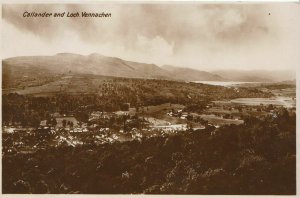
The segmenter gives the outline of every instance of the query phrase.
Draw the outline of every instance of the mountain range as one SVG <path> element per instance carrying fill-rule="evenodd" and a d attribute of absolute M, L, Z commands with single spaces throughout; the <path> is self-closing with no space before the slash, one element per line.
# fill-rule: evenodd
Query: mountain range
<path fill-rule="evenodd" d="M 295 74 L 290 71 L 268 71 L 264 70 L 258 71 L 228 70 L 221 70 L 210 72 L 204 71 L 183 67 L 178 67 L 166 65 L 160 67 L 154 64 L 149 64 L 129 61 L 114 57 L 109 57 L 94 53 L 86 56 L 77 54 L 67 53 L 60 53 L 53 56 L 22 56 L 5 59 L 2 63 L 4 76 L 12 70 L 16 70 L 22 73 L 22 69 L 26 74 L 26 71 L 37 70 L 45 72 L 45 73 L 50 72 L 59 74 L 63 73 L 84 74 L 89 74 L 133 78 L 147 78 L 162 79 L 186 81 L 230 81 L 253 82 L 275 82 L 295 79 Z"/>

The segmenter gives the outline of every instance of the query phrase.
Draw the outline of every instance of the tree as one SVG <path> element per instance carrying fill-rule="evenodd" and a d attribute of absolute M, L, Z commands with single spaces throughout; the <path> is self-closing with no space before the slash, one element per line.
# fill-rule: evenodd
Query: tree
<path fill-rule="evenodd" d="M 120 107 L 121 110 L 124 111 L 128 111 L 130 106 L 128 103 L 123 103 Z"/>
<path fill-rule="evenodd" d="M 67 121 L 63 119 L 62 122 L 63 127 L 65 128 L 66 126 Z"/>
<path fill-rule="evenodd" d="M 57 122 L 55 118 L 54 118 L 53 117 L 52 124 L 55 128 L 57 124 Z"/>

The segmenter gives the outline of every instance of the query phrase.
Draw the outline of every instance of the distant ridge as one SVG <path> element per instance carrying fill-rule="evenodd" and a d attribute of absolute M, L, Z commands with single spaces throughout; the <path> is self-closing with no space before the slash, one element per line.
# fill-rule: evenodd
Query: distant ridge
<path fill-rule="evenodd" d="M 44 69 L 48 72 L 59 73 L 65 73 L 71 71 L 75 74 L 90 74 L 121 77 L 136 78 L 151 78 L 160 79 L 181 80 L 185 81 L 196 80 L 221 80 L 222 78 L 215 74 L 210 74 L 209 72 L 187 69 L 184 71 L 178 71 L 175 66 L 172 70 L 152 64 L 140 63 L 131 61 L 127 61 L 116 57 L 111 57 L 105 56 L 95 53 L 86 56 L 78 54 L 66 53 L 60 53 L 53 56 L 26 56 L 10 58 L 3 60 L 3 67 L 17 67 L 21 69 L 25 67 L 28 68 Z"/>
<path fill-rule="evenodd" d="M 210 72 L 212 73 L 223 77 L 232 81 L 254 82 L 275 82 L 288 81 L 292 80 L 296 78 L 295 71 L 283 70 L 279 71 L 273 70 L 274 71 L 264 70 L 252 70 L 248 71 L 242 70 L 217 70 L 217 71 Z"/>
<path fill-rule="evenodd" d="M 10 58 L 3 60 L 3 72 L 5 77 L 13 76 L 14 70 L 20 73 L 27 72 L 30 76 L 30 71 L 35 70 L 41 72 L 49 73 L 50 72 L 58 74 L 66 73 L 71 71 L 74 74 L 89 74 L 120 77 L 135 78 L 145 78 L 164 79 L 186 81 L 232 81 L 255 82 L 275 82 L 292 80 L 296 78 L 289 72 L 261 71 L 250 71 L 228 70 L 220 70 L 212 72 L 208 72 L 184 67 L 178 67 L 167 65 L 160 67 L 154 64 L 142 63 L 124 60 L 116 57 L 110 57 L 95 53 L 88 55 L 83 55 L 71 53 L 59 53 L 53 56 L 22 56 Z"/>
<path fill-rule="evenodd" d="M 168 65 L 163 65 L 162 68 L 168 71 L 178 78 L 178 79 L 192 81 L 225 81 L 227 80 L 219 75 L 210 73 L 211 72 L 202 71 L 194 69 L 181 67 L 177 67 Z"/>

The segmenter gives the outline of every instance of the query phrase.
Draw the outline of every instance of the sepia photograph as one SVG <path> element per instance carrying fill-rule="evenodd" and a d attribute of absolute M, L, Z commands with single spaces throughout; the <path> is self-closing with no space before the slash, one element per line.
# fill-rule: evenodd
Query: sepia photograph
<path fill-rule="evenodd" d="M 300 65 L 300 3 L 257 3 L 151 2 L 106 2 L 82 3 L 50 3 L 2 4 L 1 35 L 2 78 L 1 131 L 2 194 L 105 194 L 130 195 L 135 194 L 172 195 L 296 195 L 296 85 L 297 79 L 296 72 Z"/>

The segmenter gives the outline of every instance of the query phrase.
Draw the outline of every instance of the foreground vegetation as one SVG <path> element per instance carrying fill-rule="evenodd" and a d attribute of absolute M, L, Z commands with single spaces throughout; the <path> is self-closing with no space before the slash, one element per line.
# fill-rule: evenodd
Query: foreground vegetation
<path fill-rule="evenodd" d="M 296 115 L 288 113 L 284 108 L 275 114 L 262 120 L 251 117 L 246 119 L 244 124 L 224 126 L 217 129 L 213 127 L 203 130 L 186 132 L 181 134 L 167 137 L 157 137 L 128 142 L 100 145 L 86 144 L 75 147 L 48 147 L 33 153 L 20 153 L 3 156 L 2 171 L 3 175 L 2 180 L 2 193 L 138 193 L 161 194 L 257 194 L 290 195 L 296 193 Z"/>

